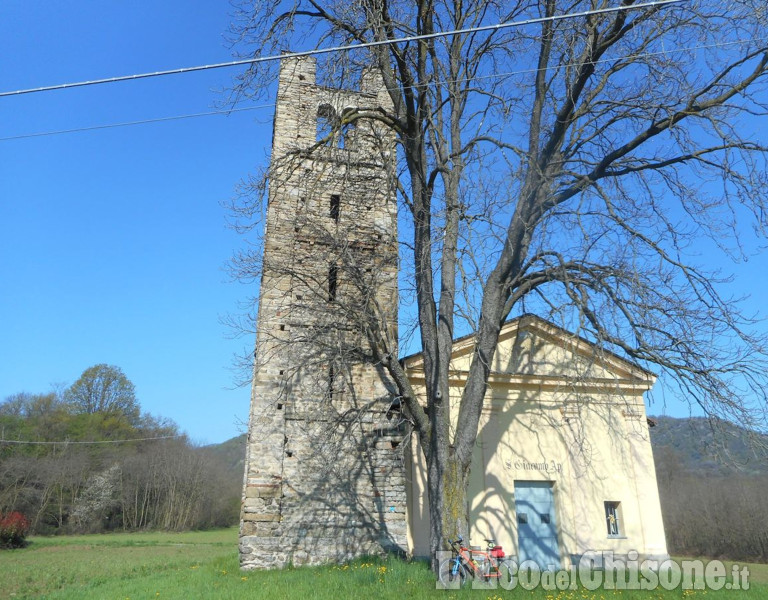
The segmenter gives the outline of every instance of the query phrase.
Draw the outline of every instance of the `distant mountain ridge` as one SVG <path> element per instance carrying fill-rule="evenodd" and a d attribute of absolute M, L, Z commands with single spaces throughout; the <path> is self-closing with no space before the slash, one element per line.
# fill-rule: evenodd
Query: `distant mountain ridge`
<path fill-rule="evenodd" d="M 768 435 L 761 434 L 722 420 L 712 420 L 702 417 L 678 418 L 662 416 L 651 418 L 657 425 L 650 428 L 651 440 L 657 467 L 661 461 L 676 460 L 680 469 L 687 471 L 713 475 L 726 475 L 738 473 L 746 475 L 768 473 Z"/>

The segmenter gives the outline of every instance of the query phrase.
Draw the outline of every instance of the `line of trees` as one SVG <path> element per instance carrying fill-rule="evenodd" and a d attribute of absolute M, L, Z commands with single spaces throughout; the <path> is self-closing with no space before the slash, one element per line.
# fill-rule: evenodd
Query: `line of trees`
<path fill-rule="evenodd" d="M 702 418 L 676 419 L 661 417 L 651 431 L 660 497 L 669 553 L 674 555 L 711 557 L 764 562 L 768 560 L 768 492 L 768 436 L 727 422 Z"/>
<path fill-rule="evenodd" d="M 180 530 L 232 525 L 237 522 L 240 497 L 239 481 L 229 475 L 227 466 L 204 448 L 193 446 L 172 421 L 142 413 L 131 383 L 118 367 L 97 364 L 90 368 L 69 388 L 59 393 L 35 394 L 19 393 L 0 402 L 0 514 L 18 510 L 29 519 L 32 531 L 36 533 L 71 533 L 154 528 Z"/>
<path fill-rule="evenodd" d="M 764 499 L 768 496 L 768 474 L 747 475 L 736 473 L 702 476 L 702 473 L 679 468 L 680 462 L 672 451 L 656 457 L 659 490 L 669 553 L 676 555 L 713 557 L 761 562 L 768 560 L 768 508 Z"/>

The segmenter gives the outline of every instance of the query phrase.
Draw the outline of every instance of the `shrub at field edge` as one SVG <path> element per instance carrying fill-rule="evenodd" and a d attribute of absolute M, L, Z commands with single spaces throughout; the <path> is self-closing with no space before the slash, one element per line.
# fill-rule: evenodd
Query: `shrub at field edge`
<path fill-rule="evenodd" d="M 0 512 L 0 548 L 18 548 L 26 545 L 26 537 L 30 526 L 29 522 L 24 515 L 16 511 L 4 515 Z"/>

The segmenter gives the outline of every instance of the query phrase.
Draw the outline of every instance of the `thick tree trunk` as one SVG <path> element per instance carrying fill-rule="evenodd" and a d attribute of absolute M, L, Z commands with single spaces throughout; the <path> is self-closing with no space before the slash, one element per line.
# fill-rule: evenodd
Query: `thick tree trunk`
<path fill-rule="evenodd" d="M 436 552 L 449 548 L 447 540 L 455 540 L 459 536 L 469 540 L 469 521 L 468 488 L 469 470 L 468 465 L 462 465 L 453 452 L 443 452 L 442 466 L 435 460 L 428 461 L 428 497 L 430 513 L 430 543 L 432 568 L 437 572 Z"/>
<path fill-rule="evenodd" d="M 470 471 L 451 452 L 446 465 L 443 479 L 444 509 L 442 517 L 444 535 L 449 539 L 456 539 L 459 535 L 468 540 L 469 536 L 468 476 Z"/>

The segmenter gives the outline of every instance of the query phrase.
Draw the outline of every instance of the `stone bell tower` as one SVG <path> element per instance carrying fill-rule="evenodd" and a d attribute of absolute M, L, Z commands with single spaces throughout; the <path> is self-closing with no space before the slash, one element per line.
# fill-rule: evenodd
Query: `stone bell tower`
<path fill-rule="evenodd" d="M 314 58 L 285 58 L 281 64 L 275 113 L 253 382 L 240 533 L 240 566 L 249 569 L 340 561 L 359 555 L 406 549 L 405 489 L 400 433 L 392 416 L 393 387 L 380 363 L 383 355 L 397 353 L 397 249 L 393 135 L 374 117 L 392 105 L 379 73 L 363 72 L 360 92 L 316 86 Z"/>

